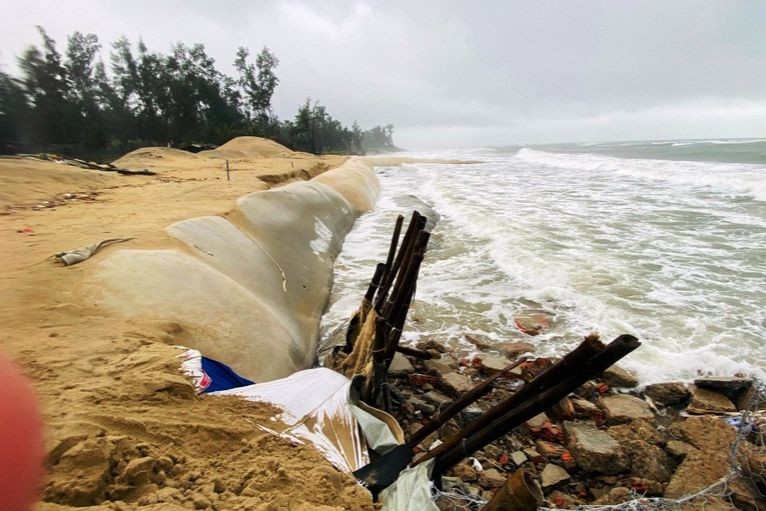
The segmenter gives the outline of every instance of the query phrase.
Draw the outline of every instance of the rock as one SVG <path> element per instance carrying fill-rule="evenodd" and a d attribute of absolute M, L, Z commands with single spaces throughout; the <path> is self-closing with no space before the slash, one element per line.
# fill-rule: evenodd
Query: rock
<path fill-rule="evenodd" d="M 479 474 L 476 469 L 466 462 L 464 461 L 459 463 L 453 467 L 452 472 L 456 477 L 458 477 L 463 481 L 470 482 L 474 482 L 478 480 Z"/>
<path fill-rule="evenodd" d="M 431 404 L 426 402 L 418 397 L 413 396 L 407 399 L 407 403 L 411 404 L 414 409 L 414 413 L 417 414 L 418 412 L 428 414 L 432 414 L 436 411 L 436 407 Z"/>
<path fill-rule="evenodd" d="M 481 350 L 486 350 L 493 349 L 493 341 L 488 337 L 478 334 L 464 334 L 464 338 L 469 342 Z"/>
<path fill-rule="evenodd" d="M 510 456 L 511 460 L 516 466 L 520 466 L 525 463 L 528 459 L 524 452 L 520 451 L 513 451 Z"/>
<path fill-rule="evenodd" d="M 514 322 L 519 330 L 531 336 L 534 336 L 538 335 L 550 326 L 551 319 L 546 313 L 535 313 L 528 312 L 521 314 L 514 317 Z"/>
<path fill-rule="evenodd" d="M 571 495 L 566 494 L 558 490 L 555 490 L 547 496 L 547 500 L 550 504 L 556 508 L 561 509 L 572 509 L 584 503 L 581 500 Z"/>
<path fill-rule="evenodd" d="M 506 368 L 510 364 L 507 359 L 491 355 L 485 354 L 480 357 L 481 361 L 480 367 L 482 371 L 487 374 L 493 374 L 502 370 Z"/>
<path fill-rule="evenodd" d="M 536 463 L 543 461 L 543 458 L 539 452 L 532 448 L 527 448 L 523 450 L 523 452 L 527 457 Z"/>
<path fill-rule="evenodd" d="M 671 456 L 677 459 L 682 460 L 689 454 L 698 450 L 693 446 L 685 442 L 678 440 L 668 440 L 666 447 L 666 452 Z"/>
<path fill-rule="evenodd" d="M 504 485 L 507 478 L 506 476 L 501 474 L 498 470 L 492 468 L 487 470 L 482 471 L 479 475 L 478 484 L 484 488 L 489 489 L 493 489 L 501 487 Z"/>
<path fill-rule="evenodd" d="M 446 406 L 452 402 L 452 399 L 442 394 L 437 391 L 432 390 L 422 395 L 423 399 L 437 406 L 437 408 L 441 407 Z"/>
<path fill-rule="evenodd" d="M 526 427 L 531 430 L 542 428 L 544 424 L 550 420 L 546 413 L 541 413 L 531 418 L 525 422 Z"/>
<path fill-rule="evenodd" d="M 440 375 L 447 374 L 455 370 L 457 366 L 450 358 L 446 357 L 442 357 L 438 359 L 432 359 L 424 361 L 424 366 L 430 371 L 435 372 Z"/>
<path fill-rule="evenodd" d="M 613 365 L 602 373 L 600 379 L 611 387 L 632 388 L 636 387 L 639 383 L 634 374 L 617 365 Z"/>
<path fill-rule="evenodd" d="M 608 474 L 616 474 L 626 471 L 630 466 L 628 456 L 617 441 L 609 435 L 587 422 L 567 422 L 563 423 L 567 439 L 567 445 L 577 464 L 586 471 L 595 473 Z"/>
<path fill-rule="evenodd" d="M 673 475 L 665 490 L 665 497 L 676 498 L 693 493 L 719 480 L 731 471 L 731 464 L 729 458 L 730 448 L 736 437 L 736 431 L 718 417 L 704 415 L 691 417 L 680 423 L 674 423 L 670 428 L 671 434 L 693 446 L 696 449 L 688 453 Z"/>
<path fill-rule="evenodd" d="M 666 436 L 659 432 L 653 423 L 643 419 L 635 419 L 628 423 L 610 427 L 606 432 L 614 439 L 621 443 L 633 440 L 638 440 L 657 445 L 665 444 Z"/>
<path fill-rule="evenodd" d="M 685 384 L 673 382 L 667 383 L 660 383 L 648 385 L 643 392 L 654 401 L 663 405 L 672 405 L 681 403 L 687 400 L 690 396 L 690 392 Z"/>
<path fill-rule="evenodd" d="M 601 412 L 599 408 L 594 404 L 589 401 L 582 399 L 578 398 L 574 398 L 570 399 L 575 411 L 575 416 L 578 418 L 584 418 L 589 419 L 598 416 Z"/>
<path fill-rule="evenodd" d="M 629 488 L 621 487 L 615 487 L 606 494 L 599 498 L 593 503 L 596 505 L 617 505 L 632 499 L 632 494 Z"/>
<path fill-rule="evenodd" d="M 632 477 L 629 481 L 631 489 L 636 493 L 648 496 L 662 496 L 663 490 L 663 486 L 660 482 L 640 477 Z"/>
<path fill-rule="evenodd" d="M 397 376 L 406 375 L 410 373 L 414 372 L 414 368 L 411 362 L 405 356 L 398 352 L 396 352 L 391 362 L 389 369 L 389 374 L 393 376 Z"/>
<path fill-rule="evenodd" d="M 694 384 L 698 387 L 720 392 L 727 394 L 731 397 L 740 392 L 750 387 L 753 383 L 751 379 L 738 377 L 707 377 L 705 378 L 699 378 L 694 380 Z"/>
<path fill-rule="evenodd" d="M 565 451 L 564 447 L 558 444 L 551 442 L 543 440 L 539 440 L 535 442 L 535 447 L 536 451 L 547 458 L 552 459 L 559 459 Z"/>
<path fill-rule="evenodd" d="M 526 353 L 533 353 L 535 350 L 535 346 L 529 343 L 523 342 L 509 342 L 501 345 L 500 349 L 505 355 L 507 358 L 514 359 Z"/>
<path fill-rule="evenodd" d="M 731 412 L 736 412 L 736 407 L 725 395 L 703 388 L 695 386 L 691 386 L 691 400 L 686 412 L 694 414 L 701 414 Z"/>
<path fill-rule="evenodd" d="M 648 404 L 641 399 L 631 395 L 621 394 L 617 394 L 600 398 L 599 401 L 599 406 L 606 411 L 607 418 L 610 423 L 623 423 L 635 419 L 646 419 L 650 420 L 655 417 Z"/>
<path fill-rule="evenodd" d="M 570 479 L 570 476 L 566 470 L 559 466 L 548 462 L 541 473 L 541 486 L 544 488 L 549 488 Z"/>
<path fill-rule="evenodd" d="M 443 382 L 448 389 L 449 389 L 454 393 L 460 395 L 472 389 L 474 385 L 468 377 L 451 371 L 443 376 Z"/>
<path fill-rule="evenodd" d="M 629 440 L 621 443 L 622 448 L 628 453 L 632 472 L 646 478 L 663 483 L 668 482 L 672 476 L 674 464 L 671 458 L 660 447 L 641 440 Z"/>

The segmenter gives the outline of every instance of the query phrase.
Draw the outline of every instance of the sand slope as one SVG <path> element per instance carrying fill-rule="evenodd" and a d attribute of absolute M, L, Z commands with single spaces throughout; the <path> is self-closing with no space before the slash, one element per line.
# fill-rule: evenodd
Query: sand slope
<path fill-rule="evenodd" d="M 177 373 L 176 350 L 170 345 L 186 343 L 192 334 L 175 320 L 121 315 L 99 306 L 86 285 L 98 265 L 122 250 L 164 250 L 193 255 L 193 249 L 164 231 L 167 226 L 196 217 L 219 217 L 232 209 L 242 195 L 272 187 L 281 175 L 285 183 L 319 173 L 344 161 L 341 157 L 320 158 L 303 155 L 246 159 L 233 164 L 232 180 L 227 182 L 219 160 L 160 149 L 139 150 L 125 157 L 134 161 L 120 166 L 150 168 L 157 176 L 115 176 L 45 163 L 46 172 L 29 179 L 25 190 L 9 192 L 6 185 L 14 175 L 26 175 L 28 162 L 18 160 L 0 167 L 0 184 L 7 200 L 20 207 L 0 216 L 0 347 L 16 359 L 33 381 L 39 393 L 47 423 L 50 474 L 39 509 L 68 509 L 72 506 L 96 506 L 106 501 L 124 501 L 123 509 L 187 509 L 193 507 L 200 509 L 372 509 L 368 495 L 347 475 L 340 474 L 311 449 L 295 446 L 257 431 L 252 425 L 270 412 L 261 406 L 194 395 L 187 381 Z M 135 237 L 128 243 L 111 246 L 84 263 L 66 268 L 54 265 L 49 258 L 55 252 L 114 237 Z M 92 200 L 72 202 L 37 211 L 24 206 L 57 194 L 88 190 L 101 192 Z M 269 176 L 270 184 L 257 176 Z"/>

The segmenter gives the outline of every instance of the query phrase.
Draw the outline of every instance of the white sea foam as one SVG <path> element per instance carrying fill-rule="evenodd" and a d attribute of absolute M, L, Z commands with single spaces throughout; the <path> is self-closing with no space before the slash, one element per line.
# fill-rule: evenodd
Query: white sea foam
<path fill-rule="evenodd" d="M 536 344 L 540 354 L 560 354 L 577 344 L 583 334 L 596 329 L 608 340 L 622 333 L 636 334 L 645 344 L 624 362 L 646 382 L 694 377 L 699 371 L 725 375 L 743 372 L 765 377 L 766 303 L 766 207 L 755 197 L 754 176 L 764 168 L 754 165 L 624 159 L 592 154 L 556 154 L 523 148 L 518 154 L 483 153 L 482 163 L 471 165 L 417 165 L 378 169 L 383 191 L 377 210 L 359 219 L 338 260 L 332 304 L 324 320 L 323 334 L 331 332 L 356 309 L 377 261 L 383 260 L 396 213 L 406 213 L 397 197 L 413 194 L 433 207 L 442 218 L 434 230 L 404 339 L 411 342 L 428 336 L 451 344 L 456 350 L 469 351 L 464 333 L 482 334 L 495 341 L 527 340 Z M 549 314 L 552 328 L 532 339 L 515 328 L 514 316 L 529 312 Z"/>

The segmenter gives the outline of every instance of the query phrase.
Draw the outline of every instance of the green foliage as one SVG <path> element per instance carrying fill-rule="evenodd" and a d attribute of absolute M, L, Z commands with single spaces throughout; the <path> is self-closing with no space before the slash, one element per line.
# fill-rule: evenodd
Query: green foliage
<path fill-rule="evenodd" d="M 202 44 L 187 46 L 179 42 L 166 54 L 150 51 L 140 39 L 135 46 L 124 37 L 112 43 L 108 68 L 100 58 L 101 45 L 96 35 L 76 32 L 68 37 L 64 57 L 57 51 L 55 41 L 39 26 L 42 46 L 30 45 L 19 59 L 23 77 L 18 80 L 0 71 L 0 146 L 39 147 L 68 145 L 103 150 L 131 146 L 137 139 L 160 145 L 203 142 L 220 144 L 238 135 L 255 135 L 273 138 L 293 149 L 317 153 L 354 153 L 395 149 L 392 139 L 393 125 L 363 131 L 355 121 L 350 130 L 333 118 L 321 104 L 308 100 L 300 106 L 293 120 L 281 121 L 273 114 L 272 98 L 279 81 L 275 72 L 280 60 L 265 46 L 251 63 L 249 49 L 238 48 L 234 62 L 236 78 L 221 74 Z"/>

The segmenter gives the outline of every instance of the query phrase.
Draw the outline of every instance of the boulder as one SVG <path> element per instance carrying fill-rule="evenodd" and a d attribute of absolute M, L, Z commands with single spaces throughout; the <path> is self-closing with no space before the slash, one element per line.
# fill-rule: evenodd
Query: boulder
<path fill-rule="evenodd" d="M 464 338 L 470 343 L 477 347 L 480 350 L 489 350 L 494 348 L 494 344 L 493 340 L 486 336 L 479 334 L 464 334 Z"/>
<path fill-rule="evenodd" d="M 633 388 L 637 386 L 639 382 L 634 374 L 617 365 L 613 365 L 602 373 L 600 379 L 604 382 L 613 387 L 629 388 Z"/>
<path fill-rule="evenodd" d="M 668 482 L 673 474 L 674 462 L 660 447 L 641 440 L 629 440 L 625 442 L 620 442 L 622 447 L 628 455 L 632 472 L 644 478 L 663 483 Z"/>
<path fill-rule="evenodd" d="M 665 498 L 676 498 L 696 492 L 719 480 L 731 471 L 731 465 L 729 455 L 731 446 L 736 437 L 736 431 L 718 417 L 706 415 L 690 417 L 683 422 L 673 424 L 670 429 L 672 435 L 696 448 L 688 453 L 673 475 L 665 490 Z"/>
<path fill-rule="evenodd" d="M 698 387 L 720 392 L 728 395 L 731 397 L 744 390 L 752 386 L 752 380 L 747 378 L 735 377 L 707 377 L 705 378 L 699 378 L 694 380 L 694 384 Z"/>
<path fill-rule="evenodd" d="M 636 419 L 626 423 L 610 427 L 607 431 L 610 436 L 621 443 L 633 440 L 640 440 L 655 445 L 664 445 L 667 437 L 659 431 L 654 424 L 649 421 L 642 419 Z"/>
<path fill-rule="evenodd" d="M 736 412 L 736 407 L 729 398 L 717 392 L 693 385 L 690 390 L 691 392 L 691 399 L 686 411 L 693 414 L 723 413 L 728 412 Z"/>
<path fill-rule="evenodd" d="M 449 357 L 442 357 L 437 359 L 424 360 L 424 366 L 430 371 L 435 372 L 440 375 L 446 374 L 454 371 L 457 366 Z"/>
<path fill-rule="evenodd" d="M 674 382 L 649 384 L 643 392 L 654 401 L 663 405 L 673 405 L 681 403 L 687 400 L 690 396 L 690 392 L 685 384 Z"/>
<path fill-rule="evenodd" d="M 598 416 L 601 412 L 599 408 L 594 404 L 589 401 L 583 399 L 577 398 L 572 398 L 570 400 L 574 408 L 576 417 L 589 419 Z"/>
<path fill-rule="evenodd" d="M 647 403 L 641 399 L 631 395 L 623 394 L 616 394 L 599 399 L 599 405 L 606 413 L 607 419 L 611 424 L 627 422 L 634 419 L 644 419 L 651 420 L 655 417 Z"/>
<path fill-rule="evenodd" d="M 498 372 L 506 368 L 511 363 L 506 359 L 501 357 L 490 355 L 483 354 L 480 358 L 481 360 L 480 368 L 484 373 L 489 374 L 493 374 Z"/>
<path fill-rule="evenodd" d="M 529 343 L 525 342 L 510 342 L 502 344 L 500 348 L 507 358 L 513 359 L 518 357 L 526 353 L 531 353 L 535 351 L 535 346 Z"/>
<path fill-rule="evenodd" d="M 396 352 L 392 360 L 388 371 L 390 375 L 395 376 L 404 376 L 410 373 L 414 372 L 414 368 L 411 362 L 405 356 L 398 352 Z"/>
<path fill-rule="evenodd" d="M 628 456 L 618 442 L 605 432 L 598 429 L 590 423 L 580 421 L 572 422 L 566 421 L 564 425 L 567 441 L 567 445 L 577 464 L 586 471 L 595 473 L 608 474 L 616 474 L 626 471 L 630 466 Z"/>
<path fill-rule="evenodd" d="M 544 488 L 549 488 L 570 479 L 570 476 L 566 470 L 559 466 L 548 462 L 541 473 L 541 486 Z"/>
<path fill-rule="evenodd" d="M 461 374 L 455 372 L 451 372 L 443 375 L 443 382 L 446 387 L 455 394 L 462 394 L 470 390 L 474 386 L 469 378 Z"/>

